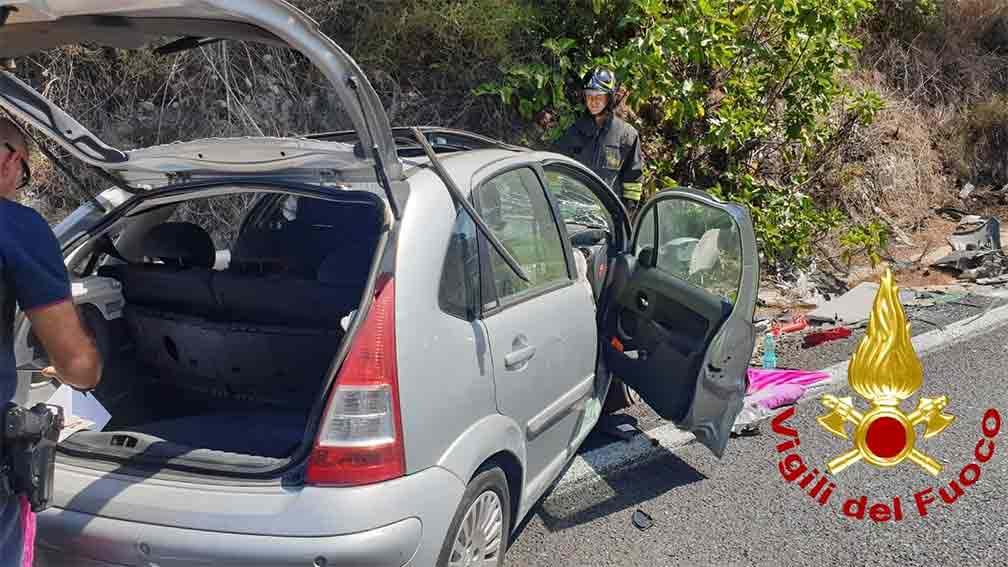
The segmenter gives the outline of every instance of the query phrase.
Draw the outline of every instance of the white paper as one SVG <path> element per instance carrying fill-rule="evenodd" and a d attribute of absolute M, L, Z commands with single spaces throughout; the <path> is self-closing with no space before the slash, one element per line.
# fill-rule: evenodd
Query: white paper
<path fill-rule="evenodd" d="M 101 431 L 110 420 L 110 414 L 93 395 L 82 393 L 66 385 L 61 385 L 48 400 L 48 404 L 63 407 L 65 425 L 60 434 L 59 443 L 74 433 L 85 430 Z"/>

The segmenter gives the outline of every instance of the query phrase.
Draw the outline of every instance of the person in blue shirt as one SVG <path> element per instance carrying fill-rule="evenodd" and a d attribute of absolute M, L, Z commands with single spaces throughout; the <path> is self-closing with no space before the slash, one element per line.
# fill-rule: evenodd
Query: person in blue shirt
<path fill-rule="evenodd" d="M 28 146 L 20 129 L 8 119 L 0 118 L 0 405 L 0 408 L 14 398 L 17 386 L 17 376 L 14 352 L 14 318 L 17 307 L 26 314 L 35 335 L 48 354 L 52 365 L 41 372 L 47 376 L 81 390 L 90 390 L 98 384 L 101 374 L 101 362 L 92 340 L 86 332 L 72 300 L 70 284 L 59 245 L 47 223 L 37 212 L 14 201 L 18 192 L 30 182 L 30 175 Z M 18 497 L 0 497 L 0 566 L 20 566 L 25 545 L 21 520 L 21 503 Z"/>

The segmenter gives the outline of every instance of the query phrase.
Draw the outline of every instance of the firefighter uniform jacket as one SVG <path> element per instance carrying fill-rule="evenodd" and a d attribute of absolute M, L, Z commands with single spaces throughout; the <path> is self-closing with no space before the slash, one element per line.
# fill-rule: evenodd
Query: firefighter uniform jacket
<path fill-rule="evenodd" d="M 599 128 L 594 118 L 587 114 L 577 120 L 555 144 L 555 151 L 572 157 L 591 169 L 603 179 L 622 198 L 633 201 L 639 201 L 641 197 L 642 160 L 638 133 L 631 125 L 609 112 L 603 126 Z"/>

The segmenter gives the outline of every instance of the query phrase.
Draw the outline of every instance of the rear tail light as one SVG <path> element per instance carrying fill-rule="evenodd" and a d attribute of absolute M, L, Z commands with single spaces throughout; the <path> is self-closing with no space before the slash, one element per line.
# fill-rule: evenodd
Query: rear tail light
<path fill-rule="evenodd" d="M 396 363 L 394 306 L 394 281 L 391 277 L 380 280 L 376 286 L 376 295 L 365 320 L 358 332 L 336 379 L 306 471 L 306 483 L 319 485 L 359 485 L 380 482 L 404 475 L 404 453 Z"/>

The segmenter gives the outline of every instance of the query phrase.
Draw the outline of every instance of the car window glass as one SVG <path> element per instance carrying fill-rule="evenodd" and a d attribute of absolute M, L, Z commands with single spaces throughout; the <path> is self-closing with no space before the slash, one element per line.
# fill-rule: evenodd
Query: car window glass
<path fill-rule="evenodd" d="M 217 250 L 227 250 L 235 238 L 239 222 L 253 202 L 256 196 L 250 193 L 235 194 L 189 200 L 180 203 L 168 220 L 194 223 L 204 229 L 211 237 Z"/>
<path fill-rule="evenodd" d="M 464 319 L 474 318 L 479 305 L 480 275 L 476 227 L 469 215 L 462 210 L 458 214 L 450 236 L 443 268 L 439 292 L 439 302 L 443 311 Z"/>
<path fill-rule="evenodd" d="M 741 274 L 742 254 L 740 234 L 734 219 L 726 212 L 717 208 L 684 199 L 663 199 L 647 210 L 641 220 L 635 251 L 639 255 L 642 250 L 649 247 L 657 251 L 657 269 L 732 302 L 736 300 Z"/>
<path fill-rule="evenodd" d="M 559 230 L 537 177 L 531 169 L 518 169 L 503 174 L 482 185 L 477 194 L 477 207 L 480 214 L 532 281 L 526 282 L 513 272 L 502 256 L 490 246 L 491 269 L 498 298 L 503 301 L 516 298 L 569 277 Z"/>
<path fill-rule="evenodd" d="M 572 175 L 561 171 L 546 171 L 547 188 L 557 205 L 561 219 L 566 224 L 574 224 L 596 228 L 606 228 L 612 233 L 614 226 L 613 218 L 602 202 L 586 184 Z"/>
<path fill-rule="evenodd" d="M 82 205 L 71 213 L 61 221 L 54 225 L 52 229 L 61 247 L 65 245 L 72 240 L 95 225 L 104 217 L 106 213 L 99 210 L 92 203 L 88 202 Z"/>

